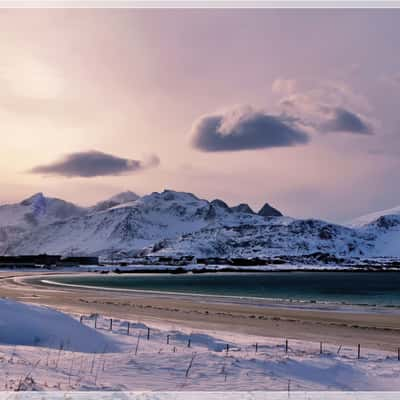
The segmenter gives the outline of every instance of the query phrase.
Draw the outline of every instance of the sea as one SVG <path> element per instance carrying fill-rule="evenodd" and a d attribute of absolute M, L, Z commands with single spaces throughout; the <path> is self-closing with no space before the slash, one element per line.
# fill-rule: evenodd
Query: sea
<path fill-rule="evenodd" d="M 152 273 L 148 274 L 124 274 L 74 275 L 51 277 L 50 280 L 59 284 L 64 284 L 114 289 L 184 294 L 210 296 L 223 296 L 235 298 L 275 299 L 284 301 L 329 303 L 394 307 L 400 307 L 400 272 L 345 272 L 341 271 L 327 272 L 314 272 L 299 271 L 297 272 L 261 272 L 249 273 L 245 272 L 235 273 L 225 272 L 221 273 L 183 274 Z"/>

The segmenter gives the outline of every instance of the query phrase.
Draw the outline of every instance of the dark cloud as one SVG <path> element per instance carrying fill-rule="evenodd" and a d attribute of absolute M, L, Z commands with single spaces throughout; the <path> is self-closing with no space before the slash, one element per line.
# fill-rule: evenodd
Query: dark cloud
<path fill-rule="evenodd" d="M 347 110 L 343 108 L 335 108 L 332 112 L 332 116 L 327 119 L 326 121 L 321 124 L 321 130 L 324 132 L 347 132 L 357 134 L 373 134 L 371 127 L 358 115 L 351 111 Z"/>
<path fill-rule="evenodd" d="M 75 152 L 58 161 L 50 164 L 37 166 L 31 170 L 32 173 L 58 175 L 68 177 L 91 177 L 111 175 L 119 175 L 142 170 L 149 167 L 159 165 L 159 158 L 153 155 L 148 161 L 141 161 L 122 158 L 97 151 Z"/>
<path fill-rule="evenodd" d="M 235 151 L 268 148 L 275 147 L 285 147 L 308 143 L 309 139 L 308 134 L 298 127 L 296 121 L 287 117 L 270 115 L 247 108 L 248 109 L 237 110 L 229 113 L 204 116 L 198 120 L 193 127 L 191 140 L 194 147 L 200 150 L 208 152 L 231 151 Z"/>

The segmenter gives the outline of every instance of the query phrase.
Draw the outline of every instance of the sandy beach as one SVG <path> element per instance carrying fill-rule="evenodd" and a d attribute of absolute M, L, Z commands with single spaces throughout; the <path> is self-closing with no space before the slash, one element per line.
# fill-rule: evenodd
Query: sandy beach
<path fill-rule="evenodd" d="M 356 307 L 343 311 L 328 307 L 324 309 L 311 304 L 301 308 L 295 305 L 285 304 L 268 300 L 253 302 L 239 299 L 235 300 L 220 298 L 147 293 L 142 292 L 117 291 L 47 285 L 40 282 L 41 279 L 49 281 L 54 273 L 3 272 L 0 276 L 0 296 L 31 303 L 45 305 L 67 312 L 85 315 L 96 313 L 106 316 L 141 322 L 160 322 L 192 329 L 209 329 L 233 333 L 331 343 L 331 344 L 355 346 L 359 343 L 364 347 L 390 351 L 395 351 L 400 343 L 400 318 L 399 311 L 394 309 L 380 313 L 370 308 Z"/>

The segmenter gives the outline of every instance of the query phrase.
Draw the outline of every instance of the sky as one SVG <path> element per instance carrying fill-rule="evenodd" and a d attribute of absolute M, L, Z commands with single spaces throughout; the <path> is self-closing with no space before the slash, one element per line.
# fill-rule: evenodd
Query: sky
<path fill-rule="evenodd" d="M 400 33 L 400 10 L 224 9 L 1 9 L 0 14 L 0 129 L 2 141 L 0 163 L 0 203 L 17 202 L 37 192 L 88 206 L 123 190 L 131 190 L 141 195 L 168 189 L 191 192 L 205 199 L 221 198 L 231 205 L 247 202 L 257 211 L 266 201 L 292 217 L 312 217 L 342 222 L 365 213 L 400 205 L 400 186 L 397 181 L 400 164 L 400 53 L 397 46 Z"/>

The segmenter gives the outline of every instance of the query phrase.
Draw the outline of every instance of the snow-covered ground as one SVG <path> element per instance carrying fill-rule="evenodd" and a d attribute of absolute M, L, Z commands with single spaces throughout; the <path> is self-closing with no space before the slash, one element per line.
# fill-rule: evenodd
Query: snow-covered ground
<path fill-rule="evenodd" d="M 10 345 L 23 345 L 45 347 L 90 353 L 95 352 L 101 347 L 108 351 L 117 351 L 118 347 L 115 340 L 110 339 L 99 332 L 81 324 L 76 320 L 65 314 L 52 309 L 25 304 L 3 299 L 0 299 L 0 343 Z"/>
<path fill-rule="evenodd" d="M 113 320 L 110 331 L 110 319 L 98 316 L 95 329 L 95 316 L 87 317 L 79 324 L 79 316 L 70 316 L 42 307 L 23 305 L 14 302 L 0 300 L 0 390 L 157 390 L 170 391 L 217 390 L 221 391 L 244 390 L 287 390 L 289 385 L 290 390 L 400 390 L 400 363 L 397 359 L 397 354 L 361 348 L 361 358 L 357 360 L 357 347 L 340 347 L 324 343 L 321 355 L 319 343 L 290 340 L 286 354 L 284 339 L 259 337 L 208 331 L 195 331 L 159 323 L 145 324 L 139 321 L 130 321 L 128 336 L 128 321 Z"/>

